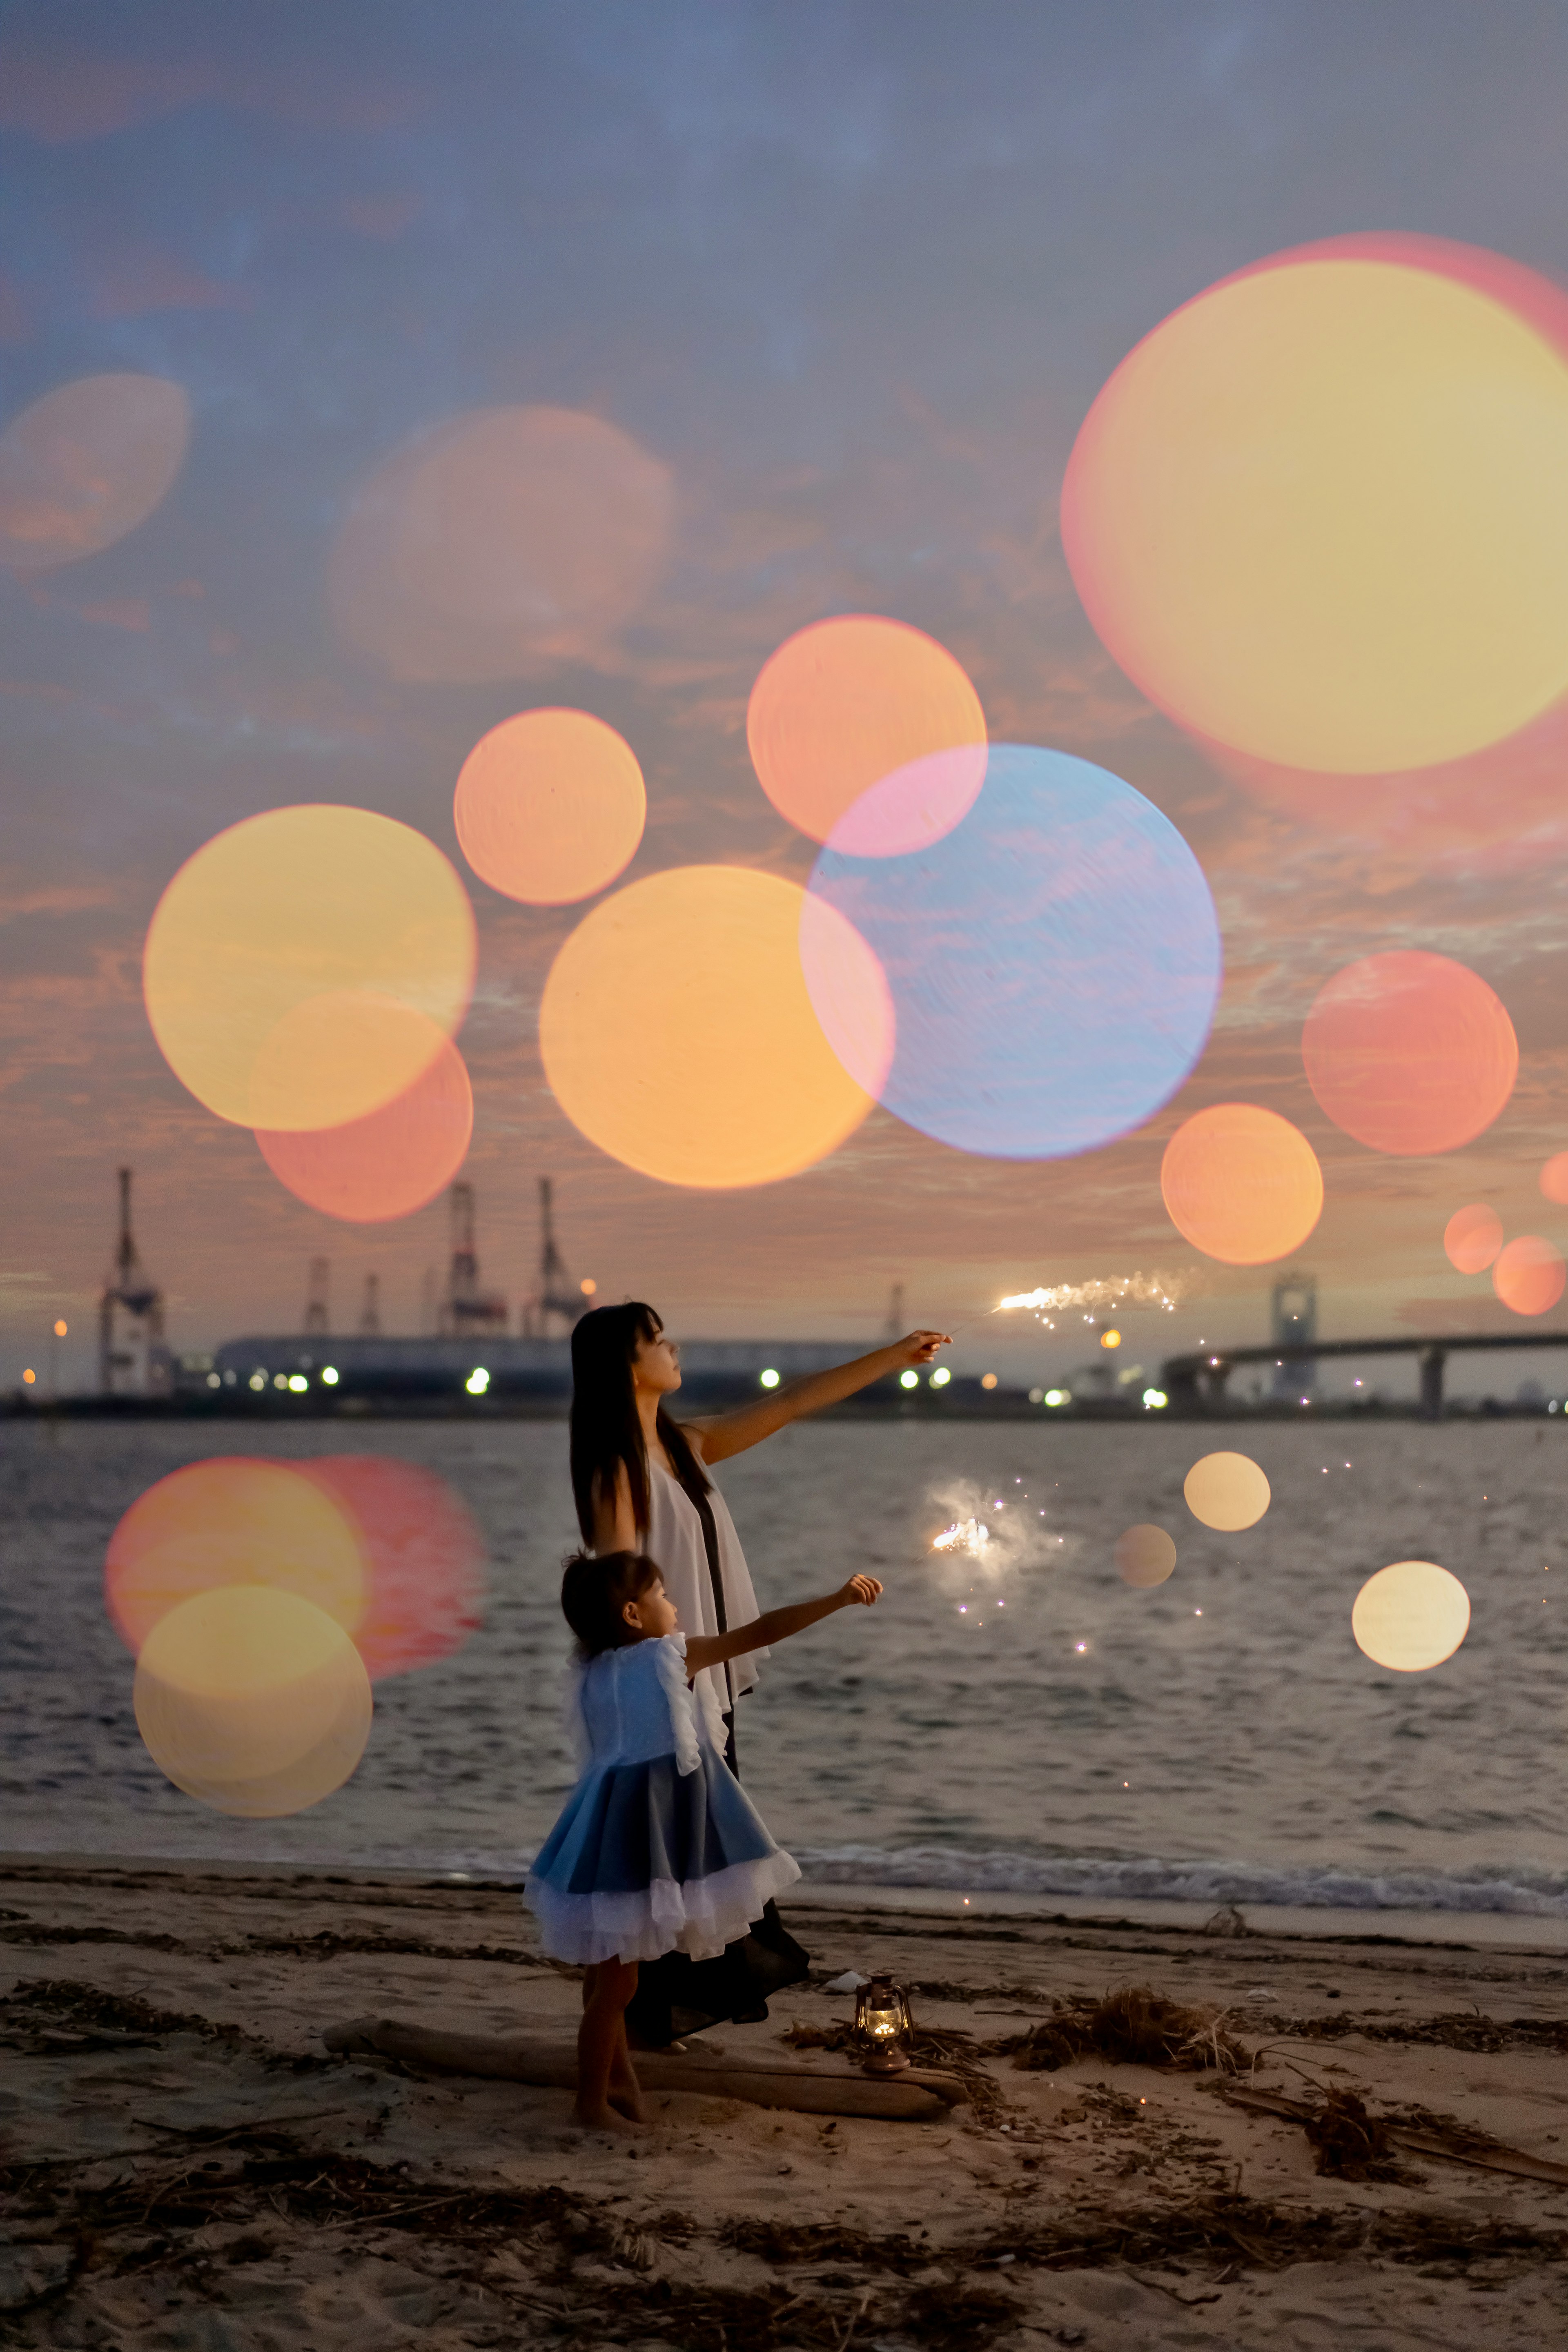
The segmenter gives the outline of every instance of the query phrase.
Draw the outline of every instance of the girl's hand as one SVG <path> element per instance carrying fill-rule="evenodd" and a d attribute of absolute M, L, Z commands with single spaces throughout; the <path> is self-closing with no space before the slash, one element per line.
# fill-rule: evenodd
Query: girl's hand
<path fill-rule="evenodd" d="M 900 1364 L 910 1368 L 930 1362 L 940 1347 L 951 1343 L 951 1336 L 933 1329 L 916 1329 L 893 1344 L 890 1351 Z"/>
<path fill-rule="evenodd" d="M 837 1596 L 841 1605 L 858 1604 L 868 1606 L 875 1605 L 881 1594 L 883 1589 L 880 1580 L 869 1576 L 857 1575 L 847 1580 Z"/>

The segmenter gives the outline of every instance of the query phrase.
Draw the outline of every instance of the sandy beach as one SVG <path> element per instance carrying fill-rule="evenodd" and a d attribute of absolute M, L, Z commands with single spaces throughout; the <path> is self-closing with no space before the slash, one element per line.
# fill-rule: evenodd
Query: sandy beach
<path fill-rule="evenodd" d="M 1568 1963 L 1529 1944 L 1419 1944 L 1380 1936 L 1259 1934 L 1230 1916 L 1205 1929 L 1024 1914 L 945 1918 L 818 1894 L 797 1909 L 816 1962 L 811 1982 L 775 1999 L 772 2021 L 713 2036 L 731 2056 L 787 2054 L 786 2032 L 830 2035 L 853 2005 L 825 1984 L 842 1970 L 890 1967 L 910 1991 L 926 2055 L 960 2069 L 970 2096 L 937 2121 L 894 2123 L 773 2110 L 694 2090 L 657 2095 L 652 2128 L 633 2141 L 573 2133 L 567 2091 L 417 2071 L 381 2056 L 331 2056 L 322 2032 L 366 2017 L 490 2036 L 574 2032 L 575 1978 L 541 1958 L 514 1893 L 418 1878 L 26 1860 L 2 1871 L 0 2341 L 79 2352 L 328 2352 L 562 2342 L 694 2347 L 1119 2347 L 1560 2345 L 1568 2324 Z M 1067 2044 L 1106 1992 L 1132 1986 L 1218 2018 L 1225 2068 L 1133 2064 Z M 1342 2131 L 1320 2156 L 1299 2116 L 1337 2091 L 1359 2097 L 1370 2126 L 1401 2122 L 1366 2177 Z M 1033 2036 L 1041 2065 L 1020 2070 L 1014 2046 Z"/>

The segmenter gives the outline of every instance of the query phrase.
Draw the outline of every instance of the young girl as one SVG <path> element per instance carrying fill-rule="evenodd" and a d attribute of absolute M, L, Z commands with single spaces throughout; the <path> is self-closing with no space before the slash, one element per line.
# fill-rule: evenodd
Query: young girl
<path fill-rule="evenodd" d="M 622 1551 L 569 1561 L 563 1580 L 563 1608 L 580 1647 L 573 1710 L 586 1767 L 534 1862 L 524 1889 L 548 1954 L 586 1967 L 574 2119 L 580 2126 L 622 2129 L 643 2119 L 626 2034 L 625 2011 L 637 1983 L 638 1963 L 678 1949 L 700 1959 L 721 1951 L 781 1889 L 801 1874 L 793 1859 L 777 1847 L 715 1745 L 706 1715 L 695 1704 L 690 1681 L 704 1669 L 764 1648 L 851 1604 L 874 1605 L 882 1589 L 877 1579 L 857 1575 L 833 1594 L 772 1612 L 724 1633 L 686 1637 L 657 1563 L 642 1553 Z"/>

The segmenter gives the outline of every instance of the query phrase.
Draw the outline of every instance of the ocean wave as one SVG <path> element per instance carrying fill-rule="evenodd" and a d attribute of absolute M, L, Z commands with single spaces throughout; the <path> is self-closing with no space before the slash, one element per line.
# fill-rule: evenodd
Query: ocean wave
<path fill-rule="evenodd" d="M 1568 1873 L 1514 1864 L 1379 1872 L 1325 1864 L 1274 1865 L 1235 1861 L 1080 1858 L 920 1846 L 891 1849 L 844 1846 L 795 1851 L 807 1882 L 846 1884 L 1088 1899 L 1262 1905 L 1315 1909 L 1460 1912 L 1568 1917 Z"/>

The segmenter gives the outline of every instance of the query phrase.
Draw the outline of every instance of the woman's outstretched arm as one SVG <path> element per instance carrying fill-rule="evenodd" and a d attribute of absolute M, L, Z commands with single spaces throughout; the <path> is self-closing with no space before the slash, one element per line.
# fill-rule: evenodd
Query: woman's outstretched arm
<path fill-rule="evenodd" d="M 837 1403 L 887 1374 L 930 1362 L 939 1347 L 949 1343 L 949 1335 L 931 1329 L 917 1329 L 900 1339 L 854 1360 L 783 1386 L 765 1398 L 723 1413 L 695 1418 L 682 1423 L 698 1442 L 703 1460 L 712 1464 L 748 1449 L 796 1420 Z"/>
<path fill-rule="evenodd" d="M 804 1630 L 844 1608 L 858 1604 L 870 1607 L 879 1599 L 883 1586 L 874 1578 L 857 1574 L 837 1591 L 816 1599 L 768 1612 L 749 1624 L 717 1635 L 687 1636 L 685 1653 L 689 1675 L 737 1656 L 765 1648 Z"/>

